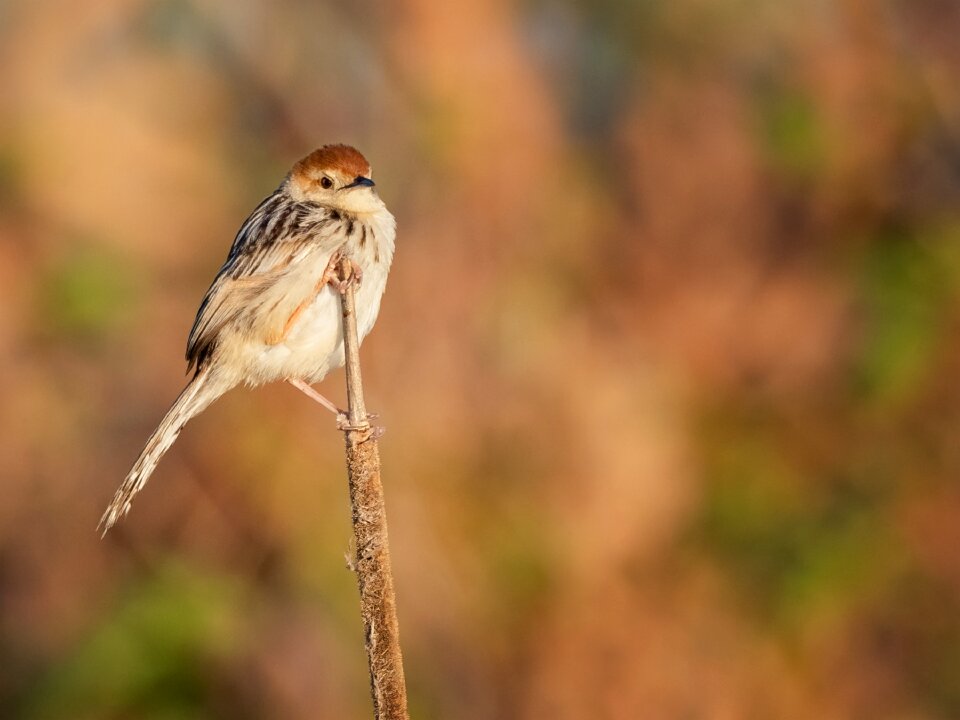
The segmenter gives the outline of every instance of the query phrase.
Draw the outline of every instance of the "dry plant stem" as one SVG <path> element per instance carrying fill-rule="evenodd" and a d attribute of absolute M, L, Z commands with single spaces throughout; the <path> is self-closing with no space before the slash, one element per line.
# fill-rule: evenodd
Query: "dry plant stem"
<path fill-rule="evenodd" d="M 341 295 L 349 414 L 349 424 L 345 426 L 347 467 L 356 551 L 354 567 L 357 574 L 375 720 L 409 720 L 389 550 L 384 498 L 380 475 L 380 463 L 377 440 L 370 428 L 364 403 L 359 360 L 359 347 L 354 306 L 354 288 L 351 283 Z M 344 260 L 340 267 L 343 277 L 347 269 Z"/>

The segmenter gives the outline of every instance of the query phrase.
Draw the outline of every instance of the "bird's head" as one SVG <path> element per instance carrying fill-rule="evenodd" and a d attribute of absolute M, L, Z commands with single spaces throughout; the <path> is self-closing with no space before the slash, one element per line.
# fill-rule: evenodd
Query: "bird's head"
<path fill-rule="evenodd" d="M 297 201 L 309 201 L 353 213 L 372 213 L 380 211 L 384 206 L 374 187 L 370 165 L 360 152 L 348 145 L 336 144 L 321 147 L 295 164 L 287 180 L 287 189 L 291 196 Z"/>

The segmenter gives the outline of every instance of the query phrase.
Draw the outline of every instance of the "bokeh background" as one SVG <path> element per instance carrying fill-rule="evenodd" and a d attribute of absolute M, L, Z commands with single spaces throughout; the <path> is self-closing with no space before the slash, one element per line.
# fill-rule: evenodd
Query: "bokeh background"
<path fill-rule="evenodd" d="M 355 581 L 344 565 L 350 534 L 341 438 L 328 415 L 288 386 L 234 391 L 189 425 L 118 532 L 100 542 L 95 523 L 149 433 L 184 383 L 182 351 L 197 306 L 243 218 L 299 157 L 326 141 L 355 143 L 372 161 L 380 192 L 399 220 L 398 252 L 378 327 L 363 348 L 368 401 L 388 430 L 381 444 L 412 715 L 417 719 L 960 718 L 960 5 L 953 0 L 528 0 L 353 2 L 166 0 L 3 0 L 0 15 L 0 716 L 24 719 L 368 718 L 369 704 Z M 343 375 L 336 372 L 321 389 L 342 402 Z"/>

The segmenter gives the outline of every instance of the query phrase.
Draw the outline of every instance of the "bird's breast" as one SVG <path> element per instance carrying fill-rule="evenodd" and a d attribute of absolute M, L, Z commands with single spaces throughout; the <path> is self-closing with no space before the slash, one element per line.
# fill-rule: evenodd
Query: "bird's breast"
<path fill-rule="evenodd" d="M 261 348 L 256 361 L 257 373 L 264 382 L 278 379 L 299 378 L 309 382 L 318 382 L 331 370 L 342 365 L 344 360 L 339 292 L 329 285 L 320 289 L 308 304 L 299 311 L 282 342 Z M 345 254 L 361 267 L 362 279 L 355 291 L 358 333 L 361 342 L 372 329 L 377 318 L 393 255 L 394 243 L 394 228 L 392 216 L 384 210 L 385 217 L 374 217 L 366 221 L 353 220 L 353 227 L 345 226 L 347 241 L 344 246 Z M 328 257 L 322 264 L 325 268 Z"/>

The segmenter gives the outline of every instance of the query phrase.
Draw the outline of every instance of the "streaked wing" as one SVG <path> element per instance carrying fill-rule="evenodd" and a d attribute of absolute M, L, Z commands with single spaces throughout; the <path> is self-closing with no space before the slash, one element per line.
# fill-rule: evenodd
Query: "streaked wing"
<path fill-rule="evenodd" d="M 251 333 L 262 332 L 266 338 L 281 327 L 316 287 L 331 256 L 345 240 L 345 235 L 337 232 L 339 216 L 318 205 L 294 202 L 279 189 L 259 204 L 240 228 L 226 260 L 203 299 L 188 339 L 186 356 L 190 369 L 203 367 L 215 350 L 220 334 L 226 326 L 240 327 Z"/>

